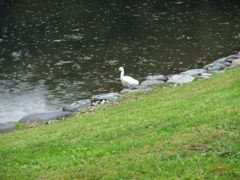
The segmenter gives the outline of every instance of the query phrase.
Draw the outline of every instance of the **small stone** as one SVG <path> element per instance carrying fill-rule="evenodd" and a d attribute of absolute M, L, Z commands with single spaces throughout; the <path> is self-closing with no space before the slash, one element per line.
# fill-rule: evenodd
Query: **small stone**
<path fill-rule="evenodd" d="M 206 70 L 204 69 L 190 69 L 192 70 L 188 70 L 181 73 L 181 74 L 186 75 L 193 76 L 197 76 L 201 75 L 201 74 L 206 72 Z"/>
<path fill-rule="evenodd" d="M 240 58 L 236 59 L 232 62 L 232 63 L 230 67 L 230 68 L 239 67 L 240 67 Z"/>
<path fill-rule="evenodd" d="M 176 74 L 178 75 L 174 75 L 166 82 L 173 84 L 178 84 L 176 85 L 180 84 L 184 84 L 189 83 L 195 80 L 196 79 L 192 76 L 188 75 Z"/>
<path fill-rule="evenodd" d="M 86 110 L 91 107 L 91 103 L 90 99 L 87 99 L 83 100 L 77 101 L 71 104 L 72 105 L 68 105 L 64 107 L 63 106 L 63 111 L 69 111 L 73 112 L 78 111 L 78 112 Z"/>
<path fill-rule="evenodd" d="M 106 104 L 105 103 L 105 100 L 103 100 L 99 103 L 102 105 Z"/>
<path fill-rule="evenodd" d="M 99 104 L 102 100 L 115 101 L 119 100 L 119 98 L 120 94 L 116 93 L 105 93 L 107 94 L 103 94 L 92 96 L 91 98 L 93 102 L 95 102 L 99 101 Z"/>
<path fill-rule="evenodd" d="M 226 61 L 224 64 L 224 65 L 229 66 L 233 63 Z"/>
<path fill-rule="evenodd" d="M 54 124 L 59 122 L 59 120 L 51 120 L 46 122 L 47 125 Z"/>

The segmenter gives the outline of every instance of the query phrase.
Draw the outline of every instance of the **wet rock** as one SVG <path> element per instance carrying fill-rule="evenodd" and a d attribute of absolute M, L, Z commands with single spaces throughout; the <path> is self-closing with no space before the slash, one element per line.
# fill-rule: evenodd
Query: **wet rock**
<path fill-rule="evenodd" d="M 173 84 L 177 85 L 189 83 L 195 80 L 196 79 L 192 76 L 188 75 L 176 74 L 178 75 L 174 75 L 171 77 L 170 78 L 167 82 L 171 84 Z"/>
<path fill-rule="evenodd" d="M 225 57 L 217 60 L 213 62 L 213 63 L 217 65 L 217 64 L 221 64 L 225 66 L 227 66 L 231 65 L 232 61 L 237 58 L 236 54 L 235 56 L 233 55 L 231 56 Z"/>
<path fill-rule="evenodd" d="M 209 65 L 204 66 L 204 69 L 211 71 L 220 71 L 224 69 L 225 67 L 231 65 L 228 63 L 230 62 L 226 60 L 229 58 L 223 57 L 225 58 L 221 58 L 217 60 L 212 63 L 208 64 Z"/>
<path fill-rule="evenodd" d="M 231 55 L 226 58 L 226 62 L 230 62 L 231 63 L 236 59 L 240 58 L 240 54 L 233 54 L 235 55 Z"/>
<path fill-rule="evenodd" d="M 218 64 L 216 63 L 224 64 L 227 58 L 225 57 L 218 59 L 213 62 L 213 63 Z"/>
<path fill-rule="evenodd" d="M 94 103 L 96 101 L 101 101 L 105 100 L 110 101 L 115 101 L 119 100 L 119 98 L 120 94 L 116 93 L 105 93 L 107 94 L 102 94 L 96 95 L 91 97 L 91 99 Z"/>
<path fill-rule="evenodd" d="M 166 82 L 158 80 L 157 80 L 146 80 L 142 82 L 141 85 L 142 86 L 149 86 L 158 84 L 162 84 Z M 142 88 L 137 88 L 140 89 Z"/>
<path fill-rule="evenodd" d="M 92 108 L 94 108 L 102 103 L 100 102 L 102 101 L 95 101 L 93 102 L 92 103 Z"/>
<path fill-rule="evenodd" d="M 233 63 L 226 61 L 224 64 L 224 65 L 229 66 Z"/>
<path fill-rule="evenodd" d="M 181 74 L 186 75 L 193 76 L 197 76 L 201 75 L 201 74 L 206 72 L 206 69 L 190 69 L 192 70 L 188 70 L 186 71 L 181 73 Z"/>
<path fill-rule="evenodd" d="M 232 62 L 232 63 L 230 67 L 230 68 L 239 67 L 240 67 L 240 58 L 236 59 Z"/>
<path fill-rule="evenodd" d="M 147 80 L 155 80 L 162 81 L 166 81 L 169 79 L 165 76 L 163 75 L 155 75 L 151 76 L 147 76 L 146 79 Z"/>
<path fill-rule="evenodd" d="M 16 126 L 15 123 L 0 123 L 0 132 L 4 132 L 14 130 Z"/>
<path fill-rule="evenodd" d="M 54 112 L 42 113 L 32 114 L 25 117 L 19 120 L 21 122 L 30 122 L 34 121 L 41 122 L 46 122 L 52 120 L 60 119 L 64 117 L 68 117 L 68 116 L 72 115 L 72 112 L 66 111 L 60 111 L 58 112 Z"/>
<path fill-rule="evenodd" d="M 90 108 L 91 107 L 91 103 L 90 99 L 87 99 L 83 100 L 77 101 L 69 105 L 63 107 L 63 111 L 69 111 L 74 112 L 76 111 L 81 112 L 86 110 Z"/>
<path fill-rule="evenodd" d="M 210 64 L 209 64 L 205 66 L 204 65 L 204 69 L 211 71 L 218 71 L 222 70 L 227 66 L 221 63 L 212 63 Z"/>

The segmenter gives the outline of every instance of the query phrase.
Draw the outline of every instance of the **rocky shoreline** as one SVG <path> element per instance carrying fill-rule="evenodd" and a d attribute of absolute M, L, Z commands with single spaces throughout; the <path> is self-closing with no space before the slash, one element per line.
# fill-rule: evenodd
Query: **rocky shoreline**
<path fill-rule="evenodd" d="M 209 78 L 218 73 L 223 73 L 226 68 L 231 68 L 235 67 L 240 66 L 240 51 L 238 54 L 234 54 L 229 56 L 218 59 L 211 63 L 206 65 L 202 68 L 196 69 L 192 69 L 182 72 L 178 74 L 170 75 L 157 75 L 147 76 L 145 80 L 138 86 L 134 88 L 128 89 L 124 89 L 119 93 L 109 93 L 101 94 L 93 96 L 89 99 L 80 100 L 73 103 L 69 105 L 64 106 L 61 111 L 32 114 L 27 116 L 20 119 L 19 122 L 26 123 L 35 123 L 39 122 L 43 123 L 50 124 L 57 122 L 62 118 L 71 116 L 74 113 L 82 113 L 92 111 L 97 107 L 119 101 L 121 95 L 127 93 L 131 93 L 145 91 L 149 91 L 153 88 L 151 86 L 159 84 L 167 84 L 171 86 L 177 86 L 193 82 L 193 81 L 205 78 Z M 0 132 L 10 131 L 15 129 L 16 124 L 11 122 L 12 123 L 0 123 Z M 30 127 L 35 127 L 31 125 Z"/>

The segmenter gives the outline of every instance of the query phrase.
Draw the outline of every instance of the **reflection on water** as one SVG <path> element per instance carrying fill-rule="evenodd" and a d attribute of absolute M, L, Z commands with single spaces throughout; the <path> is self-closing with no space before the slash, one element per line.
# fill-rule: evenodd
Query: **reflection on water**
<path fill-rule="evenodd" d="M 219 57 L 233 53 L 240 49 L 240 2 L 236 0 L 228 1 L 215 0 L 210 1 L 180 0 L 165 0 L 161 1 L 153 0 L 133 0 L 129 1 L 107 0 L 103 2 L 90 0 L 55 0 L 49 1 L 27 0 L 9 2 L 0 17 L 0 120 L 13 120 L 31 112 L 49 111 L 64 104 L 102 92 L 117 91 L 121 89 L 119 78 L 118 66 L 125 66 L 127 73 L 139 79 L 154 73 L 169 74 L 181 71 L 185 69 L 199 67 Z M 12 113 L 12 108 L 19 112 Z M 35 88 L 39 88 L 36 95 Z M 27 107 L 32 107 L 30 111 Z"/>
<path fill-rule="evenodd" d="M 37 113 L 56 110 L 56 106 L 55 108 L 54 105 L 47 102 L 44 96 L 45 91 L 43 90 L 45 89 L 38 89 L 40 88 L 29 91 L 27 90 L 23 92 L 17 92 L 9 94 L 10 93 L 5 93 L 4 96 L 0 96 L 0 103 L 1 101 L 0 108 L 0 112 L 1 112 L 0 116 L 1 122 L 6 122 L 10 120 L 15 120 L 19 119 L 28 114 L 35 113 Z"/>

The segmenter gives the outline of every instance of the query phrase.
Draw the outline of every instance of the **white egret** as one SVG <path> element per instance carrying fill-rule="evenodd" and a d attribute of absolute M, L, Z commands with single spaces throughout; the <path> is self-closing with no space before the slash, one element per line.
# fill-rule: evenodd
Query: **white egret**
<path fill-rule="evenodd" d="M 139 81 L 129 76 L 124 76 L 124 68 L 122 67 L 120 67 L 119 70 L 121 72 L 120 77 L 121 82 L 124 87 L 129 87 L 127 88 L 131 87 L 134 87 L 138 85 L 139 85 Z"/>

